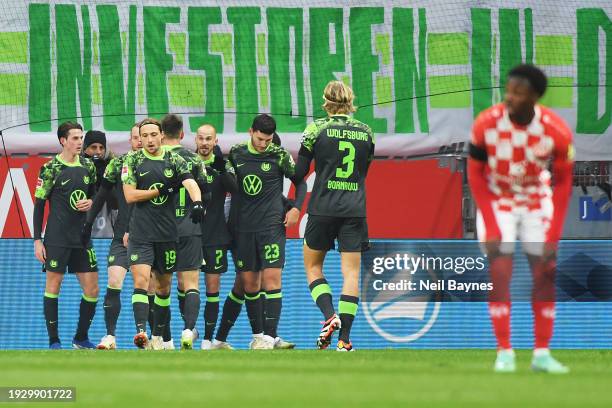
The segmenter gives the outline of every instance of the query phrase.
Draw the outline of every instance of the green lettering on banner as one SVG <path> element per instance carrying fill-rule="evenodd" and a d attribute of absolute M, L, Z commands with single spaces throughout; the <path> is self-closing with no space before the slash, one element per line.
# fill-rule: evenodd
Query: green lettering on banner
<path fill-rule="evenodd" d="M 255 25 L 261 22 L 260 7 L 229 7 L 227 11 L 228 22 L 234 26 L 234 52 L 236 79 L 235 78 L 236 108 L 237 112 L 244 112 L 236 115 L 236 132 L 246 132 L 251 126 L 254 114 L 259 110 L 257 87 L 256 56 L 255 29 Z"/>
<path fill-rule="evenodd" d="M 612 118 L 612 87 L 610 83 L 612 79 L 612 22 L 602 9 L 578 9 L 577 14 L 577 21 L 578 99 L 576 132 L 590 134 L 603 134 L 610 126 Z M 599 98 L 599 75 L 600 41 L 599 34 L 601 29 L 605 33 L 606 55 L 606 70 L 605 105 L 605 110 L 602 116 L 598 116 Z"/>
<path fill-rule="evenodd" d="M 77 20 L 76 9 L 75 5 L 55 5 L 57 64 L 57 84 L 56 89 L 58 118 L 60 122 L 68 120 L 77 120 L 77 116 L 81 117 L 80 121 L 86 130 L 92 128 L 91 107 L 92 100 L 91 93 L 92 40 L 88 6 L 81 6 L 81 14 L 83 31 L 82 36 L 83 40 L 81 49 L 79 30 L 80 25 Z M 77 104 L 75 91 L 78 86 L 80 115 L 77 115 Z"/>
<path fill-rule="evenodd" d="M 508 72 L 515 66 L 522 62 L 521 41 L 520 30 L 519 13 L 519 9 L 499 9 L 499 16 L 500 49 L 499 66 L 500 90 L 502 96 L 504 95 Z"/>
<path fill-rule="evenodd" d="M 471 49 L 472 73 L 472 102 L 473 116 L 475 117 L 482 111 L 491 106 L 493 100 L 492 85 L 492 42 L 491 19 L 491 9 L 477 9 L 475 8 L 471 10 L 472 28 L 472 45 Z"/>
<path fill-rule="evenodd" d="M 379 71 L 378 55 L 372 55 L 372 25 L 384 23 L 384 9 L 380 7 L 356 7 L 351 9 L 349 19 L 350 42 L 351 48 L 352 83 L 356 98 L 355 104 L 362 106 L 355 114 L 355 118 L 367 124 L 377 133 L 387 133 L 387 120 L 383 118 L 374 118 L 374 112 L 373 99 L 374 93 L 372 77 L 372 73 Z"/>
<path fill-rule="evenodd" d="M 270 79 L 271 112 L 275 117 L 277 124 L 277 129 L 282 132 L 302 132 L 306 125 L 306 107 L 304 90 L 303 59 L 303 12 L 301 8 L 267 8 L 268 36 L 268 63 Z M 291 73 L 290 50 L 293 45 L 294 52 L 294 66 L 293 71 L 295 82 L 295 87 L 291 82 Z M 297 113 L 292 110 L 292 98 L 297 98 Z M 293 29 L 295 42 L 291 45 L 290 36 L 291 27 Z"/>
<path fill-rule="evenodd" d="M 413 39 L 415 28 L 413 18 L 413 8 L 393 8 L 393 42 L 395 97 L 395 133 L 415 133 L 414 105 L 416 104 L 420 130 L 425 133 L 429 132 L 427 108 L 426 59 L 426 40 L 427 30 L 425 9 L 419 9 L 419 43 L 418 64 L 415 55 Z"/>
<path fill-rule="evenodd" d="M 313 116 L 316 118 L 325 117 L 326 115 L 322 107 L 322 97 L 324 89 L 327 83 L 335 78 L 335 72 L 345 72 L 345 50 L 343 34 L 343 9 L 339 8 L 310 8 L 309 13 L 310 37 L 309 50 L 309 59 L 310 79 Z M 333 24 L 335 36 L 335 51 L 333 54 L 330 49 L 329 28 L 330 24 Z"/>
<path fill-rule="evenodd" d="M 528 8 L 524 10 L 524 16 L 525 38 L 525 63 L 533 64 L 533 45 L 534 41 L 533 28 L 533 16 L 532 9 Z"/>
<path fill-rule="evenodd" d="M 173 66 L 173 60 L 172 55 L 166 52 L 166 24 L 171 23 L 179 23 L 180 19 L 180 7 L 143 7 L 144 33 L 144 54 L 146 74 L 146 97 L 149 116 L 160 117 L 169 111 L 168 94 L 166 73 L 172 70 Z"/>
<path fill-rule="evenodd" d="M 137 35 L 137 10 L 136 6 L 130 6 L 128 32 L 129 30 L 128 48 L 127 92 L 124 91 L 124 71 L 121 34 L 117 6 L 113 5 L 99 5 L 96 7 L 99 30 L 100 74 L 102 93 L 102 100 L 104 115 L 104 128 L 108 130 L 119 131 L 129 130 L 135 121 L 136 75 Z"/>
<path fill-rule="evenodd" d="M 188 11 L 189 55 L 189 68 L 193 70 L 203 70 L 205 74 L 205 100 L 204 109 L 205 115 L 190 117 L 190 129 L 195 132 L 199 126 L 206 123 L 214 126 L 220 134 L 224 129 L 224 114 L 222 63 L 222 56 L 210 54 L 209 49 L 209 26 L 222 23 L 221 9 L 217 7 L 190 7 Z"/>
<path fill-rule="evenodd" d="M 28 107 L 29 119 L 30 123 L 29 127 L 32 132 L 46 132 L 51 131 L 51 103 L 52 99 L 51 92 L 51 53 L 50 8 L 48 4 L 29 4 L 29 48 L 30 68 Z"/>

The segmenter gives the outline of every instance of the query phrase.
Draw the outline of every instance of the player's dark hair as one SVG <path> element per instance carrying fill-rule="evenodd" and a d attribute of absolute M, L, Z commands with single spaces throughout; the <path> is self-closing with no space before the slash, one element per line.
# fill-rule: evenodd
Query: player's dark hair
<path fill-rule="evenodd" d="M 253 131 L 259 131 L 265 134 L 270 135 L 274 134 L 276 130 L 276 123 L 273 117 L 267 114 L 260 114 L 255 117 L 251 127 Z"/>
<path fill-rule="evenodd" d="M 57 134 L 58 140 L 63 137 L 67 137 L 70 130 L 75 129 L 83 130 L 82 126 L 78 123 L 70 121 L 68 121 L 61 124 L 60 124 L 57 130 Z"/>
<path fill-rule="evenodd" d="M 153 118 L 144 118 L 139 124 L 139 132 L 140 134 L 140 130 L 144 125 L 151 124 L 156 125 L 159 129 L 161 133 L 162 129 L 162 127 L 160 122 L 157 119 Z"/>
<path fill-rule="evenodd" d="M 282 146 L 282 143 L 280 138 L 277 132 L 274 132 L 272 139 L 272 143 L 278 146 Z"/>
<path fill-rule="evenodd" d="M 171 139 L 179 139 L 181 133 L 183 129 L 183 121 L 180 115 L 173 114 L 168 114 L 164 116 L 161 122 L 161 128 L 164 133 L 165 137 Z"/>
<path fill-rule="evenodd" d="M 544 95 L 547 87 L 547 80 L 546 76 L 542 70 L 533 65 L 529 64 L 521 64 L 511 69 L 508 75 L 508 79 L 514 77 L 524 79 L 528 81 L 531 87 L 540 97 Z"/>

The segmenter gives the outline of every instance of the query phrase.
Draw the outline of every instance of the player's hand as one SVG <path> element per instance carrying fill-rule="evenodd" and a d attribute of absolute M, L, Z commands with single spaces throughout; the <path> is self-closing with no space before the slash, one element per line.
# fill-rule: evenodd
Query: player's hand
<path fill-rule="evenodd" d="M 87 247 L 91 239 L 92 230 L 93 224 L 89 222 L 85 222 L 82 227 L 81 230 L 80 235 L 80 239 L 83 246 Z"/>
<path fill-rule="evenodd" d="M 123 245 L 126 249 L 128 247 L 129 239 L 129 234 L 127 231 L 123 236 Z"/>
<path fill-rule="evenodd" d="M 91 207 L 93 203 L 93 200 L 91 199 L 83 199 L 85 200 L 81 200 L 77 201 L 76 206 L 77 210 L 83 212 L 87 212 Z"/>
<path fill-rule="evenodd" d="M 180 186 L 173 183 L 167 183 L 169 184 L 165 184 L 159 188 L 158 187 L 159 195 L 161 196 L 165 196 L 172 195 L 176 193 L 180 187 Z"/>
<path fill-rule="evenodd" d="M 226 170 L 226 161 L 223 157 L 222 155 L 215 155 L 215 157 L 211 167 L 216 170 L 220 173 L 224 173 Z"/>
<path fill-rule="evenodd" d="M 192 222 L 196 224 L 201 222 L 204 216 L 205 212 L 204 206 L 202 202 L 200 201 L 195 201 L 192 205 L 190 219 L 191 217 Z"/>
<path fill-rule="evenodd" d="M 38 260 L 42 263 L 44 264 L 46 260 L 46 250 L 42 241 L 43 240 L 35 240 L 34 243 L 35 255 L 37 259 Z"/>
<path fill-rule="evenodd" d="M 288 228 L 292 227 L 293 226 L 298 222 L 300 214 L 300 212 L 296 207 L 292 208 L 287 212 L 285 216 L 284 225 Z"/>

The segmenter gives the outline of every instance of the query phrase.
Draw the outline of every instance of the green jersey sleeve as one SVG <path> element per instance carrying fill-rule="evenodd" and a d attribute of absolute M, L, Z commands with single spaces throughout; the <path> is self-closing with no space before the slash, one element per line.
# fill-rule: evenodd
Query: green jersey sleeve
<path fill-rule="evenodd" d="M 295 163 L 290 153 L 283 148 L 279 155 L 279 166 L 281 170 L 285 177 L 290 178 L 294 176 L 295 172 Z"/>
<path fill-rule="evenodd" d="M 35 198 L 46 200 L 50 195 L 54 185 L 55 173 L 52 166 L 51 167 L 51 161 L 46 163 L 41 167 L 37 181 L 35 192 Z"/>
<path fill-rule="evenodd" d="M 313 151 L 313 148 L 318 136 L 319 132 L 319 128 L 316 122 L 313 122 L 306 127 L 302 135 L 301 145 L 311 152 Z"/>
<path fill-rule="evenodd" d="M 122 164 L 121 158 L 115 157 L 110 161 L 106 167 L 103 177 L 105 180 L 112 184 L 116 184 L 120 179 Z"/>
<path fill-rule="evenodd" d="M 134 162 L 135 155 L 128 155 L 123 162 L 121 173 L 121 179 L 123 184 L 132 185 L 136 186 L 137 182 L 135 177 L 134 168 L 135 163 Z"/>

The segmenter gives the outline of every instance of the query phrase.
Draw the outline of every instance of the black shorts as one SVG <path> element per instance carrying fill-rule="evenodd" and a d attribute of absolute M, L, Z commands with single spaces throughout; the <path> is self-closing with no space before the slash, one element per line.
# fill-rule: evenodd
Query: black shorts
<path fill-rule="evenodd" d="M 46 255 L 46 261 L 43 267 L 43 272 L 47 271 L 52 272 L 65 273 L 67 268 L 69 273 L 94 272 L 98 272 L 97 263 L 97 259 L 95 251 L 93 247 L 87 248 L 72 248 L 49 245 L 45 245 Z"/>
<path fill-rule="evenodd" d="M 369 245 L 368 230 L 366 218 L 361 218 L 355 217 L 347 218 L 311 215 L 309 214 L 304 236 L 304 244 L 313 250 L 324 251 L 328 251 L 335 248 L 335 240 L 338 239 L 338 252 L 362 252 L 369 249 Z"/>
<path fill-rule="evenodd" d="M 268 268 L 283 268 L 285 260 L 285 248 L 286 236 L 285 227 L 281 225 L 275 228 L 269 230 L 254 232 L 243 232 L 239 233 L 237 241 L 237 257 L 236 268 L 238 272 L 251 271 L 259 271 Z"/>
<path fill-rule="evenodd" d="M 177 263 L 176 270 L 177 272 L 190 271 L 196 271 L 200 269 L 202 265 L 203 259 L 201 236 L 189 236 L 185 237 L 180 237 L 177 249 Z"/>
<path fill-rule="evenodd" d="M 128 254 L 128 250 L 123 244 L 123 239 L 113 239 L 109 250 L 108 261 L 108 267 L 115 266 L 121 267 L 125 269 L 129 269 Z"/>
<path fill-rule="evenodd" d="M 228 257 L 227 259 L 228 245 L 221 245 L 219 246 L 204 246 L 203 249 L 204 258 L 204 262 L 201 267 L 201 271 L 210 274 L 220 274 L 225 273 L 228 269 Z"/>
<path fill-rule="evenodd" d="M 142 242 L 130 240 L 128 246 L 128 250 L 130 266 L 142 264 L 149 265 L 155 270 L 160 273 L 172 273 L 176 271 L 177 261 L 177 253 L 176 251 L 177 243 L 173 241 L 169 242 Z"/>

